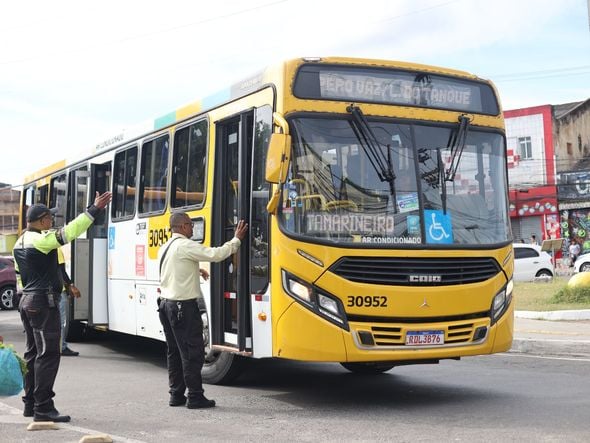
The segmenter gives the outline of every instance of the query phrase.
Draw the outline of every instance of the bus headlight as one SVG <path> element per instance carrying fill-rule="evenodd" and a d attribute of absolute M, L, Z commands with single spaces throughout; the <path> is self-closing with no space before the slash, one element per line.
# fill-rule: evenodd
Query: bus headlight
<path fill-rule="evenodd" d="M 511 302 L 513 290 L 513 282 L 514 281 L 510 280 L 503 289 L 496 294 L 492 302 L 491 311 L 491 324 L 493 325 L 504 313 L 507 309 Z"/>
<path fill-rule="evenodd" d="M 298 281 L 297 281 L 290 278 L 286 281 L 288 282 L 288 287 L 287 291 L 296 297 L 308 303 L 312 303 L 312 292 L 311 287 L 305 285 Z"/>
<path fill-rule="evenodd" d="M 349 329 L 343 305 L 341 301 L 336 297 L 329 294 L 322 290 L 283 270 L 282 275 L 283 287 L 286 293 L 304 306 L 325 319 L 347 330 Z"/>

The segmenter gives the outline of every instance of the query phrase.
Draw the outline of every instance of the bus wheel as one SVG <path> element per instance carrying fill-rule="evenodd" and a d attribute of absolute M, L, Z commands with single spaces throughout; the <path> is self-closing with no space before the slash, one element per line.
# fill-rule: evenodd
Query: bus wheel
<path fill-rule="evenodd" d="M 389 363 L 384 363 L 362 362 L 356 362 L 348 363 L 340 363 L 344 368 L 354 373 L 365 374 L 377 374 L 382 373 L 388 371 L 396 365 Z"/>
<path fill-rule="evenodd" d="M 238 355 L 233 353 L 214 350 L 211 349 L 207 313 L 202 310 L 203 332 L 203 337 L 205 348 L 205 361 L 201 373 L 203 382 L 209 384 L 230 384 L 241 372 L 244 359 Z"/>

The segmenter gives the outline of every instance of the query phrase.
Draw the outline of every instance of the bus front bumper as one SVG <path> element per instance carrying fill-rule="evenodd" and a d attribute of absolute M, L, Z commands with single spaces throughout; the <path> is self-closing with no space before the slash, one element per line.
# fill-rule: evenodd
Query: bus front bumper
<path fill-rule="evenodd" d="M 376 362 L 411 361 L 449 359 L 509 351 L 512 344 L 514 324 L 514 302 L 495 324 L 490 326 L 490 317 L 444 322 L 403 323 L 361 322 L 349 322 L 349 332 L 317 316 L 297 303 L 292 303 L 277 323 L 274 356 L 306 361 L 359 362 Z M 408 336 L 418 336 L 423 335 L 432 337 L 437 343 L 425 343 L 407 344 Z"/>

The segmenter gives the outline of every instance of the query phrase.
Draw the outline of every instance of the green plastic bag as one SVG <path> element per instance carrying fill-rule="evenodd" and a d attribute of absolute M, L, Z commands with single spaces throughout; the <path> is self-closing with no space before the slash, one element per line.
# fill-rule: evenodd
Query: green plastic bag
<path fill-rule="evenodd" d="M 21 367 L 17 358 L 12 349 L 4 347 L 0 348 L 0 396 L 13 396 L 19 394 L 23 388 L 23 376 L 21 371 Z"/>

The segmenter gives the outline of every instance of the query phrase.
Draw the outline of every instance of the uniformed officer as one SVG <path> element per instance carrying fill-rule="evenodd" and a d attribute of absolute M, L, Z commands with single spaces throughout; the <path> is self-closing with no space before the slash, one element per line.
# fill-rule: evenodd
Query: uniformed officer
<path fill-rule="evenodd" d="M 161 298 L 159 306 L 159 316 L 164 330 L 167 346 L 167 361 L 169 380 L 170 406 L 180 406 L 185 404 L 190 409 L 215 407 L 215 401 L 205 398 L 202 384 L 201 371 L 204 361 L 203 324 L 197 300 L 202 297 L 199 281 L 199 273 L 206 279 L 208 275 L 205 270 L 200 270 L 199 261 L 220 262 L 235 253 L 246 235 L 249 226 L 241 219 L 236 226 L 234 238 L 219 247 L 207 247 L 191 240 L 193 233 L 193 223 L 186 213 L 178 212 L 170 216 L 170 226 L 173 234 L 170 239 L 159 251 Z"/>
<path fill-rule="evenodd" d="M 27 211 L 27 228 L 16 242 L 13 253 L 23 288 L 23 294 L 20 304 L 20 313 L 26 334 L 26 347 L 24 355 L 28 371 L 24 380 L 24 417 L 34 417 L 34 421 L 43 421 L 66 422 L 70 421 L 70 416 L 60 414 L 53 403 L 53 387 L 60 361 L 60 337 L 61 333 L 59 303 L 63 284 L 58 271 L 57 248 L 74 240 L 91 226 L 96 216 L 111 201 L 111 192 L 100 194 L 96 193 L 94 204 L 64 227 L 57 230 L 49 231 L 52 226 L 55 209 L 50 209 L 43 204 L 34 204 Z"/>

